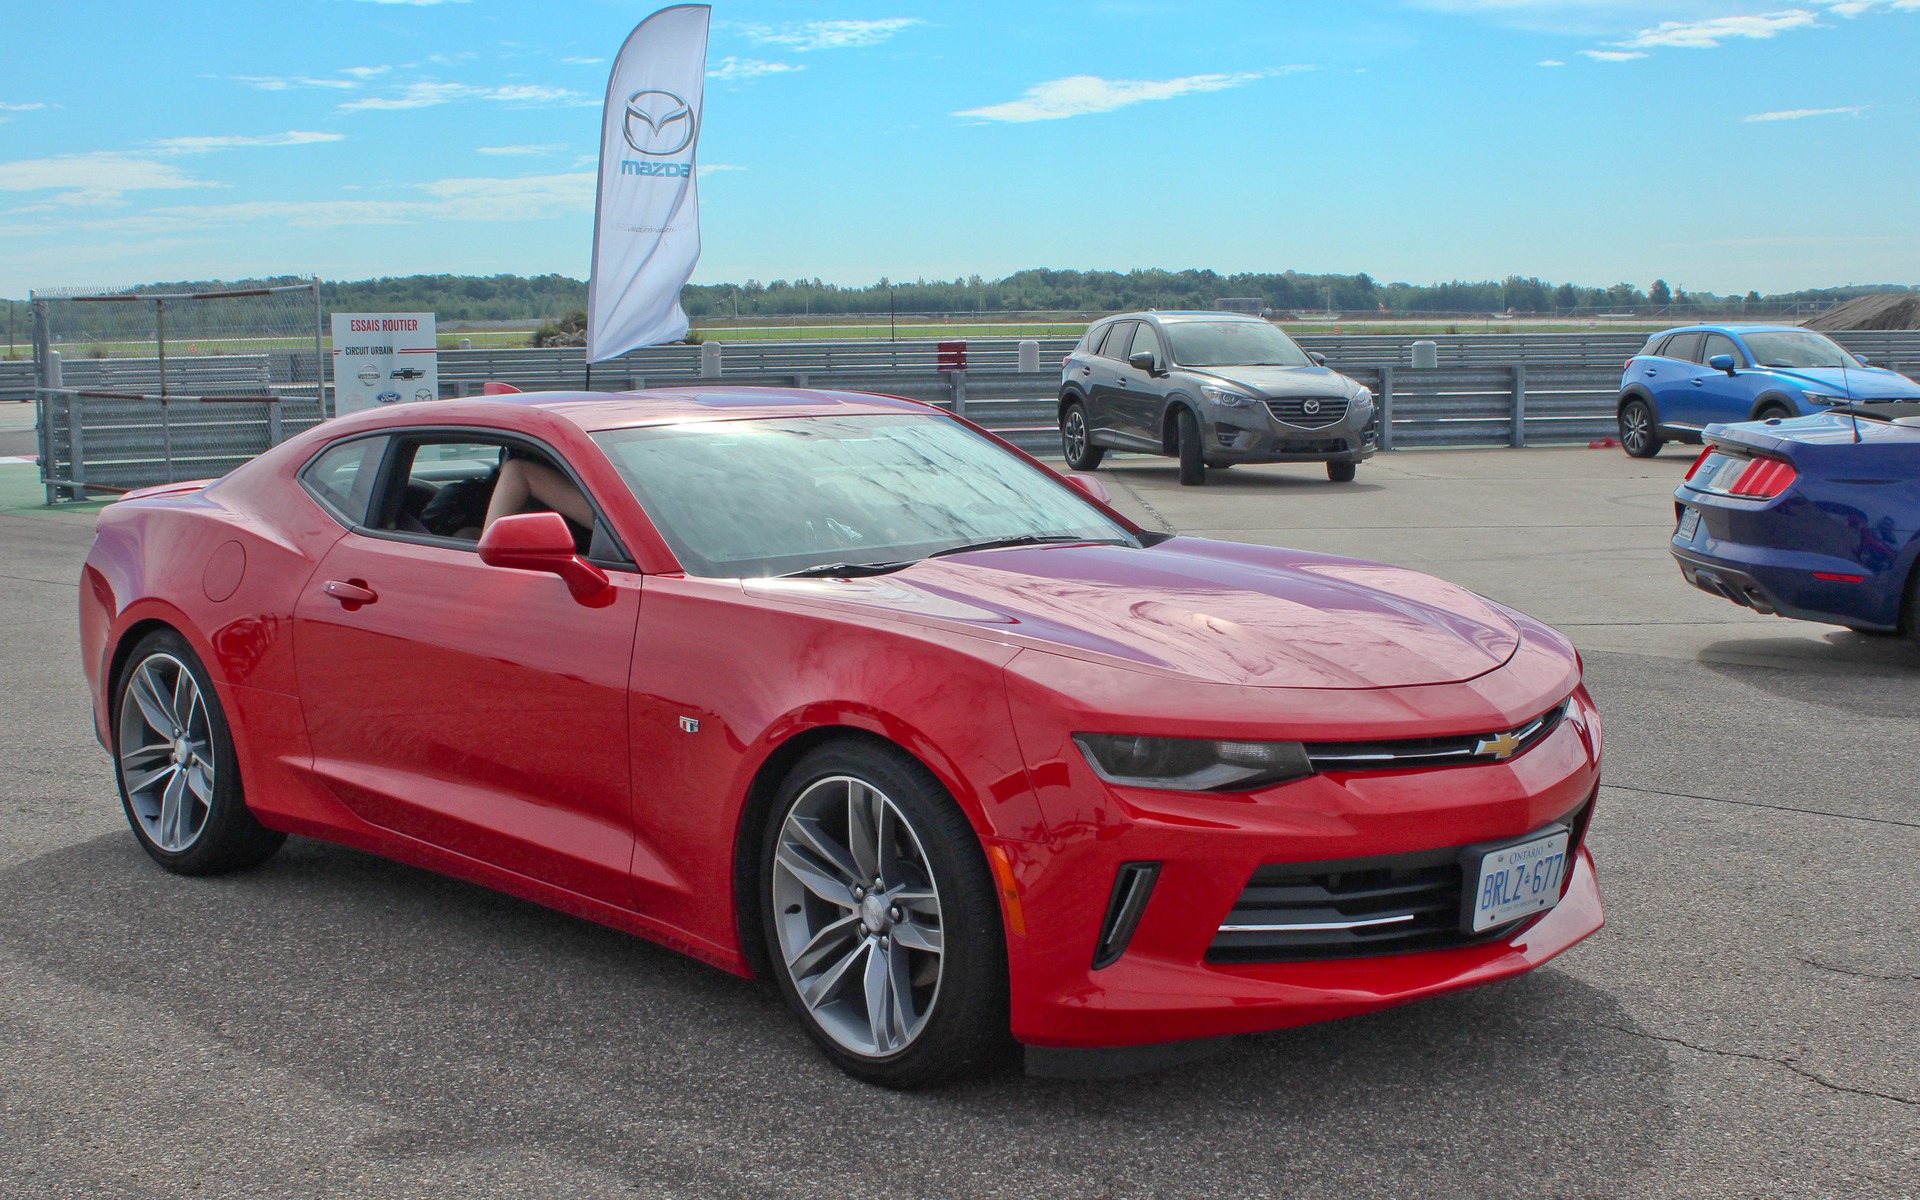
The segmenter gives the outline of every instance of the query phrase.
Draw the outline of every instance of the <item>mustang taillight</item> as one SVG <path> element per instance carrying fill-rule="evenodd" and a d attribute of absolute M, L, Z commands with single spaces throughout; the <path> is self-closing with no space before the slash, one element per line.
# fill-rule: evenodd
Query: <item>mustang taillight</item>
<path fill-rule="evenodd" d="M 1794 482 L 1797 473 L 1791 463 L 1781 459 L 1755 457 L 1729 488 L 1729 494 L 1745 498 L 1770 499 L 1779 496 Z"/>
<path fill-rule="evenodd" d="M 1698 456 L 1694 462 L 1689 468 L 1684 477 L 1683 482 L 1691 481 L 1706 461 L 1716 453 L 1716 447 L 1708 445 Z"/>

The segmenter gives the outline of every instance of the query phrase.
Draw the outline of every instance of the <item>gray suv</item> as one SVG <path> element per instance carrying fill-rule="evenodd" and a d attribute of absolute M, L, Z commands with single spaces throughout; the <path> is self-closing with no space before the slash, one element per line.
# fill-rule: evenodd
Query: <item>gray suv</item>
<path fill-rule="evenodd" d="M 1093 470 L 1109 449 L 1178 456 L 1182 485 L 1202 485 L 1206 468 L 1239 463 L 1324 462 L 1331 481 L 1352 481 L 1358 464 L 1377 449 L 1377 425 L 1372 393 L 1364 386 L 1325 367 L 1323 357 L 1303 351 L 1288 335 L 1264 319 L 1227 312 L 1146 312 L 1123 315 L 1094 323 L 1064 363 L 1058 413 L 1065 459 L 1073 470 Z"/>

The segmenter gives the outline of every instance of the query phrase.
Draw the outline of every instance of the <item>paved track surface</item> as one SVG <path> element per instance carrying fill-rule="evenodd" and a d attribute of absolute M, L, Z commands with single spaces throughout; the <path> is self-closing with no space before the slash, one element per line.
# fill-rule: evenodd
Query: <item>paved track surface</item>
<path fill-rule="evenodd" d="M 1600 935 L 1525 979 L 1365 1018 L 1239 1041 L 1227 1054 L 1174 1071 L 1095 1085 L 1004 1077 L 934 1094 L 901 1096 L 854 1085 L 818 1058 L 769 992 L 632 939 L 479 889 L 300 839 L 261 870 L 216 880 L 179 880 L 152 867 L 127 833 L 89 724 L 75 653 L 74 584 L 93 521 L 87 514 L 0 513 L 0 1190 L 0 1197 L 313 1196 L 1271 1197 L 1887 1197 L 1920 1193 L 1920 814 L 1915 802 L 1920 656 L 1904 644 L 1750 615 L 1684 587 L 1663 549 L 1684 452 L 1641 464 L 1611 451 L 1403 452 L 1366 464 L 1356 485 L 1330 485 L 1312 468 L 1237 468 L 1185 490 L 1161 462 L 1122 459 L 1101 472 L 1123 507 L 1177 531 L 1346 552 L 1424 568 L 1555 621 L 1579 641 L 1608 726 L 1607 782 L 1592 834 L 1611 923 Z"/>

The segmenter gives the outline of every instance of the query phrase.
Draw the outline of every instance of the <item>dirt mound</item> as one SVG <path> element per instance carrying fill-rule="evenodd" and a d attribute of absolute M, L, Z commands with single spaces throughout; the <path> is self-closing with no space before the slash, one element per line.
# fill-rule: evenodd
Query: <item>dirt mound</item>
<path fill-rule="evenodd" d="M 1825 331 L 1870 330 L 1920 330 L 1920 293 L 1882 293 L 1857 298 L 1820 314 L 1805 323 L 1807 328 Z"/>

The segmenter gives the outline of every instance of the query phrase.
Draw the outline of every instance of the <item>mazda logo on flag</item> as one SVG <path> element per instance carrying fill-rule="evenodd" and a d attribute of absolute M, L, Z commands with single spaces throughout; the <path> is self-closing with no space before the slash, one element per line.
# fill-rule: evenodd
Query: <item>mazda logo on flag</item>
<path fill-rule="evenodd" d="M 659 157 L 678 154 L 692 143 L 696 135 L 696 121 L 691 108 L 681 96 L 667 91 L 645 90 L 631 94 L 625 107 L 624 136 L 629 145 L 640 154 Z"/>

